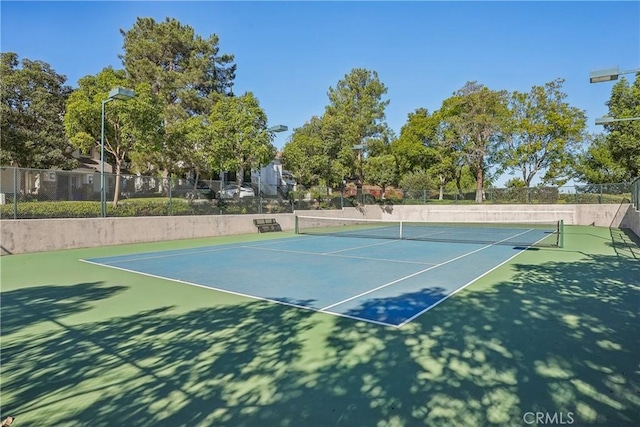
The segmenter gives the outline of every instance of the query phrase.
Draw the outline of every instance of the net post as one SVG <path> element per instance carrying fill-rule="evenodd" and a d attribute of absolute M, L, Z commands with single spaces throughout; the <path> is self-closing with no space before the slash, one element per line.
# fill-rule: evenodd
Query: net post
<path fill-rule="evenodd" d="M 295 234 L 299 234 L 299 219 L 297 215 L 294 215 L 294 232 Z"/>
<path fill-rule="evenodd" d="M 399 223 L 399 238 L 402 239 L 403 239 L 403 223 L 402 219 Z"/>
<path fill-rule="evenodd" d="M 558 225 L 558 244 L 559 248 L 563 248 L 564 246 L 564 222 L 561 218 Z"/>

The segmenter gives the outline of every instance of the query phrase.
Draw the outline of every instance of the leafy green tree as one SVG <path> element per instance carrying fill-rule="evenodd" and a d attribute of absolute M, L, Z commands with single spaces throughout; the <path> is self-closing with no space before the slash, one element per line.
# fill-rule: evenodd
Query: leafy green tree
<path fill-rule="evenodd" d="M 462 167 L 458 167 L 456 153 L 451 150 L 450 148 L 443 145 L 435 145 L 428 148 L 428 155 L 432 160 L 428 169 L 428 173 L 438 181 L 439 200 L 443 200 L 445 185 L 453 179 L 458 178 L 457 182 L 460 183 Z M 459 184 L 457 188 L 461 188 Z M 457 174 L 458 170 L 461 173 Z"/>
<path fill-rule="evenodd" d="M 177 123 L 175 127 L 175 132 L 173 136 L 181 139 L 181 144 L 175 144 L 176 150 L 180 151 L 174 154 L 180 159 L 179 166 L 192 172 L 194 179 L 193 183 L 195 191 L 198 181 L 203 173 L 210 170 L 209 165 L 219 163 L 215 157 L 210 156 L 211 152 L 205 148 L 210 142 L 210 138 L 207 119 L 201 115 L 196 115 Z"/>
<path fill-rule="evenodd" d="M 370 157 L 364 165 L 364 171 L 367 183 L 373 184 L 382 187 L 382 196 L 385 197 L 387 186 L 396 185 L 398 181 L 398 177 L 396 159 L 392 154 L 384 154 L 382 155 Z"/>
<path fill-rule="evenodd" d="M 272 143 L 273 136 L 267 129 L 267 116 L 252 93 L 248 92 L 239 97 L 228 97 L 220 99 L 213 107 L 209 119 L 209 143 L 207 147 L 207 156 L 210 168 L 222 170 L 236 171 L 236 179 L 238 186 L 242 184 L 245 170 L 255 168 L 267 164 L 275 158 L 276 150 Z"/>
<path fill-rule="evenodd" d="M 530 186 L 522 179 L 517 177 L 514 177 L 506 182 L 505 185 L 506 188 L 525 188 Z"/>
<path fill-rule="evenodd" d="M 399 182 L 400 187 L 404 190 L 415 191 L 424 191 L 435 187 L 431 178 L 431 174 L 423 169 L 418 168 L 416 170 L 409 172 L 402 176 Z"/>
<path fill-rule="evenodd" d="M 299 183 L 306 185 L 323 185 L 330 187 L 338 185 L 349 172 L 348 168 L 344 166 L 343 158 L 352 156 L 351 150 L 345 153 L 344 146 L 339 137 L 339 125 L 330 117 L 319 117 L 315 116 L 309 121 L 299 128 L 294 129 L 290 141 L 283 147 L 283 166 L 295 175 Z"/>
<path fill-rule="evenodd" d="M 616 183 L 625 181 L 629 181 L 634 178 L 624 164 L 615 160 L 612 153 L 611 140 L 604 134 L 598 134 L 591 137 L 592 141 L 584 152 L 579 155 L 575 166 L 576 174 L 579 179 L 588 183 L 595 184 Z"/>
<path fill-rule="evenodd" d="M 63 118 L 67 99 L 72 89 L 65 84 L 66 77 L 57 73 L 45 62 L 26 59 L 19 61 L 16 53 L 1 53 L 0 74 L 2 76 L 0 114 L 0 138 L 2 142 L 0 149 L 0 164 L 36 168 L 51 168 L 72 169 L 77 166 L 77 161 L 72 156 L 73 148 L 65 136 Z"/>
<path fill-rule="evenodd" d="M 451 97 L 444 101 L 441 109 L 444 140 L 453 150 L 459 152 L 463 157 L 466 164 L 475 177 L 476 185 L 476 192 L 475 201 L 480 204 L 483 200 L 483 192 L 487 171 L 496 157 L 500 138 L 501 126 L 507 114 L 506 95 L 504 91 L 493 91 L 482 85 L 475 82 L 469 82 Z"/>
<path fill-rule="evenodd" d="M 390 100 L 383 100 L 383 96 L 387 93 L 387 88 L 379 79 L 377 72 L 359 68 L 355 68 L 341 80 L 337 84 L 335 88 L 329 87 L 328 94 L 330 104 L 326 107 L 323 120 L 333 122 L 331 127 L 336 138 L 341 141 L 339 157 L 344 166 L 351 169 L 353 175 L 357 177 L 360 184 L 363 178 L 362 162 L 357 160 L 360 153 L 352 147 L 365 143 L 369 139 L 388 140 L 390 131 L 385 121 L 385 109 Z"/>
<path fill-rule="evenodd" d="M 182 122 L 194 116 L 208 117 L 214 104 L 222 97 L 232 95 L 232 89 L 236 67 L 233 63 L 233 56 L 220 53 L 218 36 L 214 34 L 206 38 L 197 35 L 192 27 L 182 24 L 176 19 L 168 18 L 164 21 L 158 22 L 151 18 L 138 18 L 132 28 L 126 31 L 121 30 L 124 40 L 124 54 L 120 56 L 128 74 L 135 84 L 144 83 L 150 85 L 153 94 L 160 99 L 162 107 L 162 121 L 164 132 L 162 149 L 148 155 L 146 160 L 152 162 L 167 175 L 172 171 L 180 168 L 181 160 L 180 155 L 189 150 L 193 138 L 198 139 L 198 134 L 185 139 L 184 131 L 189 129 L 190 125 L 183 126 Z"/>
<path fill-rule="evenodd" d="M 329 187 L 339 186 L 345 177 L 355 177 L 360 187 L 364 177 L 363 167 L 366 162 L 366 151 L 373 155 L 385 153 L 392 134 L 384 120 L 384 110 L 388 102 L 381 99 L 388 89 L 379 81 L 377 73 L 363 69 L 354 69 L 339 81 L 335 88 L 329 88 L 328 95 L 330 103 L 321 117 L 315 116 L 303 126 L 294 130 L 292 136 L 283 149 L 283 162 L 285 167 L 293 172 L 299 182 L 312 185 L 321 183 Z M 356 151 L 353 146 L 368 145 Z"/>
<path fill-rule="evenodd" d="M 565 100 L 567 95 L 561 91 L 564 79 L 557 79 L 542 86 L 533 86 L 527 94 L 516 91 L 511 94 L 509 102 L 509 115 L 503 126 L 503 142 L 500 148 L 500 160 L 506 169 L 519 171 L 526 187 L 530 187 L 533 179 L 538 173 L 544 172 L 543 183 L 561 184 L 565 182 L 572 173 L 571 165 L 584 138 L 586 119 L 584 111 L 569 105 Z"/>
<path fill-rule="evenodd" d="M 318 116 L 313 116 L 310 121 L 299 128 L 294 129 L 290 140 L 283 148 L 282 159 L 283 167 L 291 171 L 296 178 L 298 182 L 304 185 L 317 185 L 322 172 L 315 166 L 323 161 L 316 158 L 323 155 L 323 142 L 321 136 L 321 120 Z"/>
<path fill-rule="evenodd" d="M 113 205 L 118 206 L 120 178 L 124 162 L 133 153 L 157 150 L 162 134 L 160 107 L 148 84 L 138 84 L 135 88 L 135 98 L 125 101 L 113 101 L 105 105 L 105 128 L 104 139 L 105 161 L 111 164 L 116 175 Z M 85 76 L 79 80 L 79 86 L 69 97 L 64 123 L 67 136 L 76 148 L 87 151 L 93 146 L 97 148 L 101 148 L 102 116 L 102 102 L 108 98 L 109 91 L 115 87 L 133 87 L 127 78 L 124 70 L 116 70 L 108 66 L 95 76 Z"/>
<path fill-rule="evenodd" d="M 606 137 L 608 146 L 611 152 L 612 160 L 622 167 L 625 171 L 624 175 L 630 179 L 640 176 L 640 120 L 631 120 L 608 123 L 604 125 L 604 129 L 608 132 Z M 609 116 L 617 119 L 626 118 L 635 118 L 640 117 L 640 73 L 636 73 L 635 81 L 631 85 L 624 77 L 613 86 L 611 97 L 607 104 L 609 108 Z"/>
<path fill-rule="evenodd" d="M 399 137 L 391 143 L 390 151 L 394 154 L 398 168 L 398 172 L 402 175 L 421 168 L 427 167 L 430 157 L 427 146 L 434 140 L 437 126 L 427 109 L 419 108 L 414 113 L 409 113 L 407 122 L 402 126 Z"/>

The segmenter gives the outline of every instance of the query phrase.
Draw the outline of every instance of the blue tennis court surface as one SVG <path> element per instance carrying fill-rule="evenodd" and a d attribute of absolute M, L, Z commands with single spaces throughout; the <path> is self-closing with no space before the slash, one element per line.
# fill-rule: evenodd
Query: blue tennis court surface
<path fill-rule="evenodd" d="M 292 238 L 228 245 L 90 259 L 86 262 L 246 296 L 388 326 L 400 327 L 428 310 L 525 249 L 512 246 L 353 238 L 349 237 L 297 236 Z"/>

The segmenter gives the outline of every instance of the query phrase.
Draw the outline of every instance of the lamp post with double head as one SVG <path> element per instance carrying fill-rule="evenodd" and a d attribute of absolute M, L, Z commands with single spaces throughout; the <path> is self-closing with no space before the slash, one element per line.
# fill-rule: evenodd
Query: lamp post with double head
<path fill-rule="evenodd" d="M 590 72 L 590 83 L 599 83 L 617 80 L 620 75 L 636 73 L 640 72 L 640 69 L 622 70 L 618 67 L 613 68 L 598 70 Z M 615 118 L 607 116 L 595 119 L 595 125 L 602 125 L 615 122 L 630 121 L 640 120 L 640 117 L 620 118 Z"/>
<path fill-rule="evenodd" d="M 112 100 L 128 100 L 134 97 L 135 95 L 134 91 L 126 88 L 117 87 L 109 91 L 108 98 L 102 101 L 101 112 L 101 148 L 100 161 L 101 203 L 101 217 L 106 217 L 106 198 L 105 177 L 105 173 L 104 169 L 105 161 L 104 149 L 105 143 L 105 105 Z"/>

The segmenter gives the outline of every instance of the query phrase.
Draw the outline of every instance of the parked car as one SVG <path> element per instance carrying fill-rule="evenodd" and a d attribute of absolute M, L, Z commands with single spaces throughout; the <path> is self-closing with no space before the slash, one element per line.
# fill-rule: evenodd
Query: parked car
<path fill-rule="evenodd" d="M 225 199 L 240 198 L 251 197 L 255 197 L 255 193 L 252 187 L 244 184 L 239 187 L 235 184 L 229 184 L 224 189 L 219 192 L 219 197 Z"/>
<path fill-rule="evenodd" d="M 196 182 L 190 178 L 189 183 L 190 188 L 185 192 L 185 196 L 190 199 L 197 199 L 206 198 L 211 199 L 215 198 L 215 193 L 206 182 L 200 180 Z"/>

